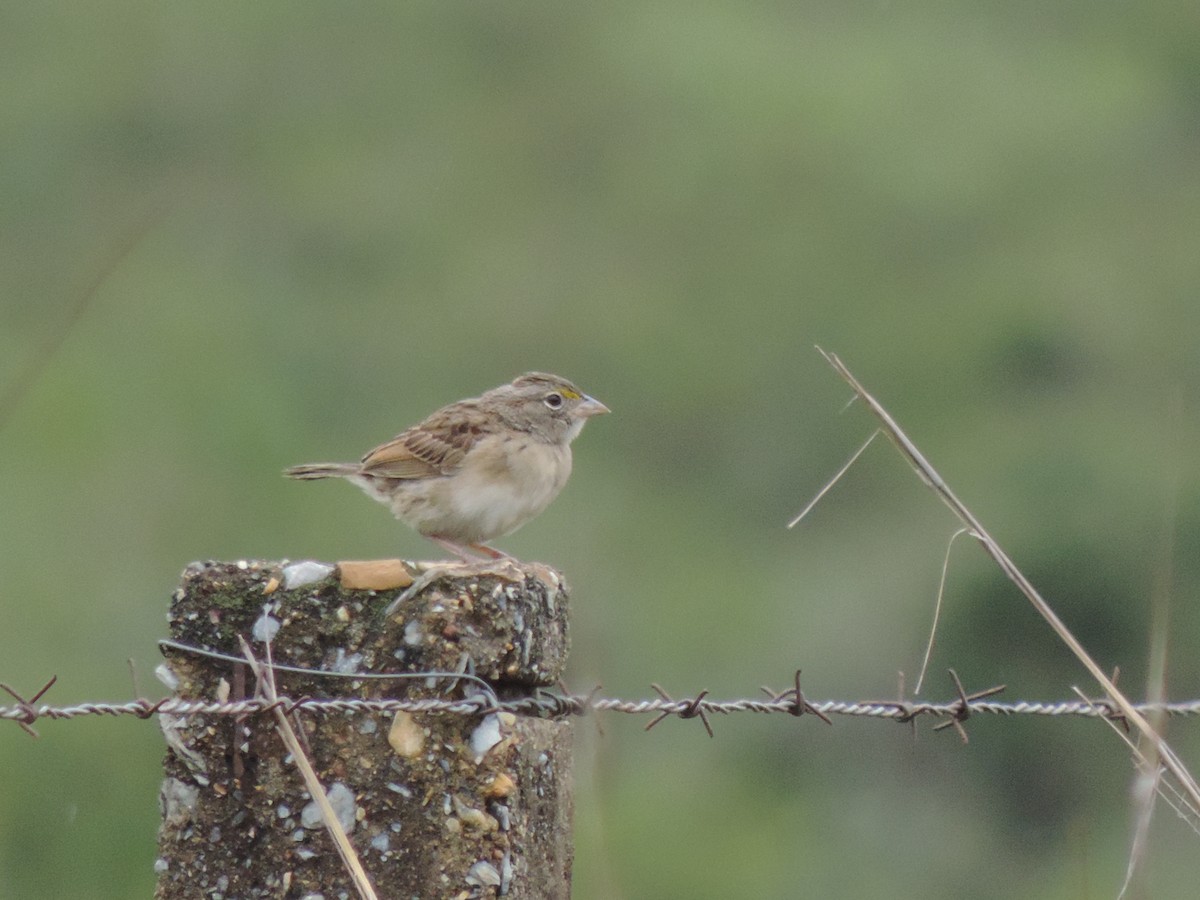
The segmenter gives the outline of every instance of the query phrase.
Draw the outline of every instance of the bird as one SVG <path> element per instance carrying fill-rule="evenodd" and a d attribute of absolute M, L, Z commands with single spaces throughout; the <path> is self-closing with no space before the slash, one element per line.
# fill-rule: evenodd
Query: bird
<path fill-rule="evenodd" d="M 493 539 L 508 535 L 541 513 L 562 490 L 572 471 L 571 444 L 589 419 L 611 410 L 561 376 L 530 371 L 475 398 L 448 404 L 364 455 L 358 463 L 317 463 L 294 466 L 283 471 L 287 477 L 303 480 L 342 478 L 358 486 L 370 497 L 390 507 L 394 516 L 466 563 L 476 559 L 510 560 L 509 555 L 489 545 Z"/>

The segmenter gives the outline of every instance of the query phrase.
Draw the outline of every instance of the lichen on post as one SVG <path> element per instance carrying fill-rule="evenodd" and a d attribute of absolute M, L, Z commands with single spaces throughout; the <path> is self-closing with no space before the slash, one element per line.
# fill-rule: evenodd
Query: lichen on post
<path fill-rule="evenodd" d="M 392 898 L 568 898 L 571 864 L 570 722 L 497 712 L 466 715 L 438 712 L 329 712 L 292 714 L 292 725 L 378 896 Z M 333 565 L 245 562 L 192 564 L 185 572 L 170 609 L 171 636 L 180 644 L 240 657 L 243 637 L 260 663 L 269 655 L 276 665 L 359 677 L 374 673 L 473 672 L 502 700 L 522 697 L 560 680 L 568 651 L 567 589 L 560 576 L 543 566 L 520 566 L 520 576 L 445 574 L 387 616 L 384 612 L 402 591 L 347 588 Z M 215 715 L 161 716 L 167 741 L 157 898 L 355 896 L 355 889 L 271 715 Z M 467 679 L 429 678 L 401 681 L 277 671 L 273 674 L 279 696 L 355 699 L 406 698 L 460 698 L 479 688 Z M 257 685 L 249 666 L 166 647 L 168 679 L 179 698 L 212 701 L 253 697 Z"/>

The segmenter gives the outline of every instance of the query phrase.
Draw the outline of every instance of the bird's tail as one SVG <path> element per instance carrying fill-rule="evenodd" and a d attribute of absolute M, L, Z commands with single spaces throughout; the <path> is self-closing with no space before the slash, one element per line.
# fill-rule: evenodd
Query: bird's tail
<path fill-rule="evenodd" d="M 356 464 L 318 463 L 320 464 L 306 464 L 292 467 L 284 470 L 284 475 L 291 478 L 303 480 L 315 480 L 333 477 L 344 477 L 358 473 L 360 467 Z"/>

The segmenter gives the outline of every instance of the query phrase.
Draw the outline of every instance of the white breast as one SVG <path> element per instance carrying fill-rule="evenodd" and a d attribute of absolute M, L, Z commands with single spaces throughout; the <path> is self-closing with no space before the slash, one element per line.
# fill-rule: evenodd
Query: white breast
<path fill-rule="evenodd" d="M 542 443 L 529 438 L 514 438 L 501 446 L 502 438 L 485 438 L 493 444 L 489 447 L 476 445 L 460 470 L 448 477 L 428 479 L 412 485 L 401 511 L 399 502 L 392 505 L 396 514 L 424 534 L 438 535 L 466 543 L 481 543 L 512 532 L 543 511 L 562 489 L 571 473 L 572 460 L 569 447 Z"/>

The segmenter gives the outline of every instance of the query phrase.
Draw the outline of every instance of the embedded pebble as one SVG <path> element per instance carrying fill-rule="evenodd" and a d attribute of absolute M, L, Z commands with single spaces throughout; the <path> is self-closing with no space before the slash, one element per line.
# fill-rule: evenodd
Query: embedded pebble
<path fill-rule="evenodd" d="M 484 796 L 491 798 L 505 798 L 511 795 L 514 791 L 516 787 L 515 781 L 506 773 L 500 773 L 493 779 L 484 792 Z"/>
<path fill-rule="evenodd" d="M 499 827 L 497 820 L 481 810 L 468 806 L 456 796 L 453 799 L 453 806 L 455 814 L 464 825 L 486 832 L 496 831 Z"/>
<path fill-rule="evenodd" d="M 502 897 L 507 894 L 513 877 L 515 873 L 515 868 L 513 864 L 511 851 L 506 851 L 502 861 L 502 879 L 499 893 Z"/>
<path fill-rule="evenodd" d="M 398 755 L 407 758 L 411 758 L 420 754 L 424 748 L 425 738 L 424 731 L 410 713 L 402 710 L 396 713 L 388 734 L 388 742 Z"/>
<path fill-rule="evenodd" d="M 177 828 L 187 823 L 191 818 L 199 797 L 198 788 L 173 777 L 165 780 L 160 791 L 160 807 L 165 823 Z"/>
<path fill-rule="evenodd" d="M 337 819 L 347 834 L 352 833 L 356 820 L 356 801 L 353 793 L 344 783 L 336 782 L 329 788 L 326 795 Z M 322 820 L 320 809 L 316 801 L 312 801 L 301 811 L 301 824 L 308 829 L 313 829 L 321 826 Z"/>
<path fill-rule="evenodd" d="M 180 681 L 178 677 L 171 667 L 166 663 L 161 663 L 155 668 L 154 672 L 157 679 L 167 688 L 172 691 L 176 691 L 179 687 Z"/>
<path fill-rule="evenodd" d="M 254 623 L 252 629 L 252 635 L 255 641 L 264 643 L 272 641 L 280 629 L 281 625 L 279 621 L 269 614 L 268 606 Z"/>
<path fill-rule="evenodd" d="M 470 746 L 476 762 L 481 762 L 485 755 L 497 744 L 501 741 L 500 718 L 494 713 L 486 716 L 473 731 L 470 738 Z"/>
<path fill-rule="evenodd" d="M 335 566 L 314 561 L 303 561 L 286 566 L 282 572 L 285 589 L 291 590 L 321 581 L 333 574 Z"/>
<path fill-rule="evenodd" d="M 489 812 L 496 820 L 501 831 L 507 832 L 511 830 L 511 814 L 509 809 L 506 805 L 496 802 L 492 802 L 489 806 Z"/>
<path fill-rule="evenodd" d="M 371 840 L 371 847 L 377 851 L 382 853 L 388 851 L 390 847 L 390 839 L 388 833 L 381 833 Z"/>
<path fill-rule="evenodd" d="M 475 886 L 493 886 L 498 887 L 501 883 L 501 876 L 495 867 L 486 861 L 481 860 L 472 865 L 466 877 L 466 883 Z"/>
<path fill-rule="evenodd" d="M 364 655 L 361 653 L 346 654 L 344 648 L 338 648 L 337 655 L 332 666 L 333 671 L 343 674 L 354 674 L 358 672 Z"/>
<path fill-rule="evenodd" d="M 420 644 L 424 636 L 422 627 L 420 621 L 414 620 L 406 624 L 404 630 L 403 640 L 406 645 L 412 646 L 416 646 Z"/>

